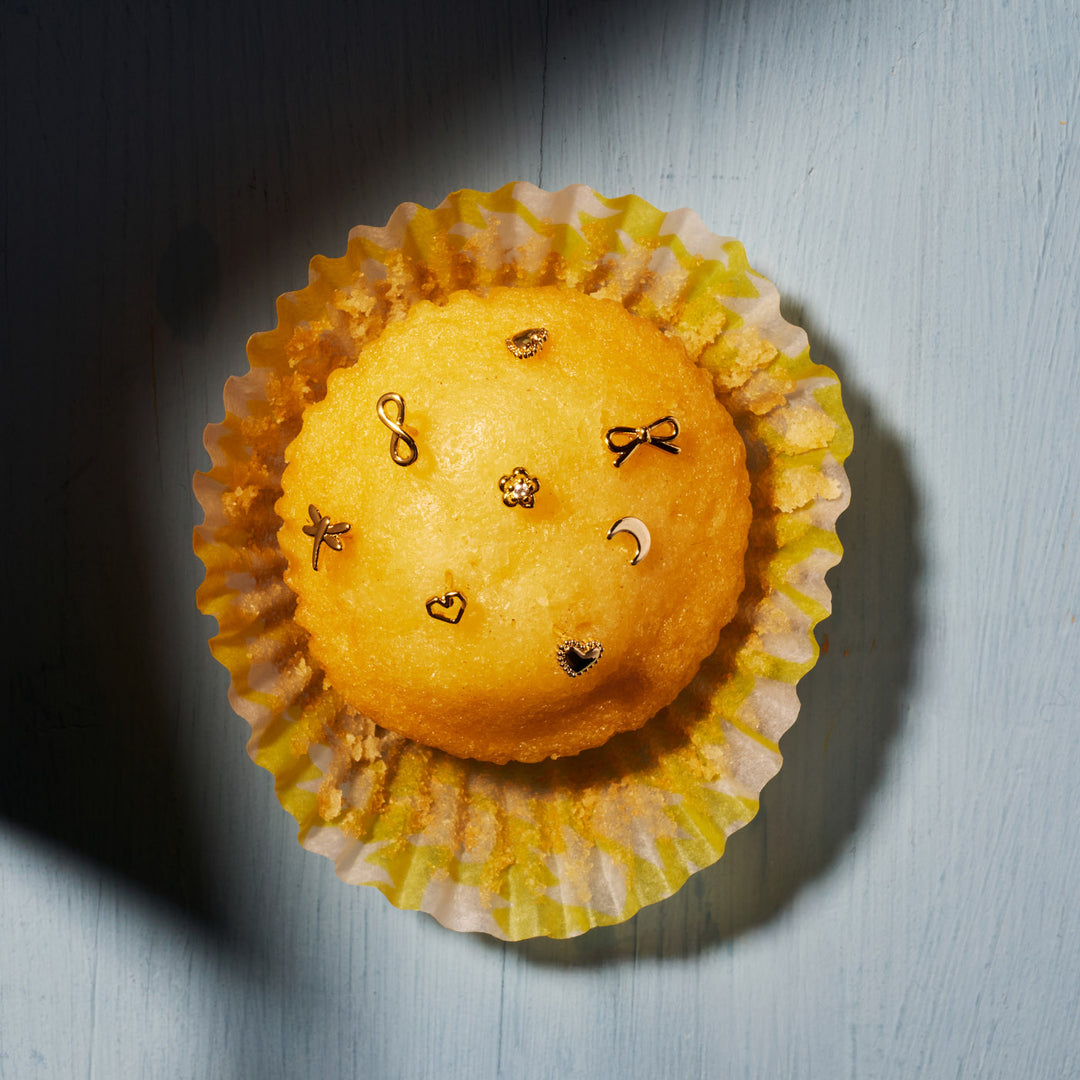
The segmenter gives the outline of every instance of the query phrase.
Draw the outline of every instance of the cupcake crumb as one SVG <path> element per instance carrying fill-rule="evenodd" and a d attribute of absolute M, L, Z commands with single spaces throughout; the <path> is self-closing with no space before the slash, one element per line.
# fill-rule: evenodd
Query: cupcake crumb
<path fill-rule="evenodd" d="M 728 401 L 733 413 L 748 412 L 758 416 L 764 416 L 772 411 L 785 405 L 788 395 L 794 391 L 796 383 L 781 372 L 763 371 L 756 371 L 748 377 L 746 381 L 731 392 Z"/>
<path fill-rule="evenodd" d="M 835 499 L 842 493 L 838 483 L 811 465 L 782 468 L 772 468 L 766 479 L 766 485 L 772 505 L 777 509 L 786 513 L 799 509 L 819 497 Z"/>
<path fill-rule="evenodd" d="M 712 374 L 717 388 L 722 391 L 730 391 L 744 385 L 753 373 L 767 367 L 778 357 L 779 353 L 775 346 L 763 339 L 755 328 L 750 326 L 741 326 L 727 332 L 701 353 L 701 364 Z"/>
<path fill-rule="evenodd" d="M 827 447 L 837 431 L 837 424 L 821 410 L 804 404 L 779 408 L 771 413 L 767 427 L 776 435 L 781 452 L 788 454 L 798 454 Z"/>
<path fill-rule="evenodd" d="M 223 493 L 221 499 L 224 510 L 228 517 L 233 520 L 241 520 L 247 516 L 260 494 L 261 489 L 254 485 L 250 484 L 238 487 Z"/>

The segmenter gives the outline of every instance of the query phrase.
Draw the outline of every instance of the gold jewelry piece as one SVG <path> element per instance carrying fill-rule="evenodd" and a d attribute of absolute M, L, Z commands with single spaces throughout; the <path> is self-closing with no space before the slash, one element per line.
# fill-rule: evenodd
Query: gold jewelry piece
<path fill-rule="evenodd" d="M 317 572 L 320 548 L 324 543 L 333 550 L 342 551 L 342 544 L 338 536 L 350 530 L 350 524 L 343 522 L 332 524 L 330 517 L 321 515 L 314 505 L 309 505 L 309 514 L 312 521 L 312 525 L 303 526 L 302 531 L 307 535 L 314 538 L 312 558 L 313 570 Z"/>
<path fill-rule="evenodd" d="M 525 468 L 520 466 L 515 468 L 511 474 L 500 477 L 499 488 L 503 495 L 503 502 L 507 507 L 520 506 L 526 508 L 532 508 L 534 504 L 534 498 L 540 487 L 539 481 L 529 475 Z"/>
<path fill-rule="evenodd" d="M 599 660 L 603 652 L 603 647 L 601 643 L 596 641 L 589 641 L 584 643 L 572 639 L 563 642 L 558 648 L 557 653 L 558 663 L 567 674 L 573 678 L 585 673 Z"/>
<path fill-rule="evenodd" d="M 617 533 L 628 533 L 634 537 L 637 545 L 637 552 L 629 565 L 636 565 L 646 557 L 651 547 L 651 535 L 647 527 L 641 520 L 634 517 L 625 517 L 617 520 L 610 528 L 607 534 L 607 540 L 612 539 Z"/>
<path fill-rule="evenodd" d="M 537 354 L 543 347 L 548 337 L 548 331 L 543 327 L 526 329 L 506 340 L 506 345 L 510 352 L 518 359 L 527 359 Z"/>
<path fill-rule="evenodd" d="M 434 596 L 427 600 L 425 606 L 428 613 L 432 618 L 452 624 L 458 624 L 468 603 L 464 595 L 455 590 L 445 593 L 441 596 Z"/>
<path fill-rule="evenodd" d="M 404 427 L 406 407 L 403 398 L 399 394 L 390 392 L 382 395 L 377 402 L 377 414 L 380 421 L 391 430 L 390 453 L 393 461 L 400 466 L 407 466 L 417 461 L 418 453 L 415 441 L 407 432 Z M 392 402 L 398 406 L 398 416 L 392 420 L 387 414 L 385 406 L 388 402 Z M 399 449 L 399 444 L 402 440 L 406 443 L 409 452 L 408 456 L 402 455 Z"/>
<path fill-rule="evenodd" d="M 677 420 L 671 416 L 665 416 L 644 427 L 616 427 L 609 429 L 605 436 L 606 446 L 618 456 L 613 464 L 618 468 L 638 446 L 651 445 L 672 454 L 680 454 L 681 448 L 673 444 L 673 440 L 678 436 L 680 428 Z M 655 434 L 653 430 L 665 425 L 670 426 L 670 433 Z M 628 436 L 616 442 L 615 435 Z"/>

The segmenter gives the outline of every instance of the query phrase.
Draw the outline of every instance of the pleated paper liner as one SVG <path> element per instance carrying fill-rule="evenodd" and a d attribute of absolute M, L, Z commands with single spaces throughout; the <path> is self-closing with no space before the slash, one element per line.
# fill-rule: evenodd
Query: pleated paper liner
<path fill-rule="evenodd" d="M 566 937 L 627 919 L 643 906 L 663 899 L 722 855 L 727 836 L 754 817 L 761 788 L 781 767 L 778 741 L 799 713 L 795 685 L 818 658 L 813 628 L 831 609 L 825 574 L 842 556 L 834 525 L 850 496 L 843 465 L 852 437 L 834 372 L 811 361 L 805 334 L 782 319 L 776 289 L 749 267 L 741 244 L 710 234 L 692 211 L 662 212 L 635 196 L 609 199 L 578 185 L 552 194 L 521 182 L 490 193 L 460 190 L 433 210 L 403 203 L 384 228 L 356 227 L 342 259 L 313 258 L 308 288 L 279 297 L 277 328 L 251 337 L 248 374 L 226 383 L 226 419 L 205 429 L 212 468 L 194 479 L 206 520 L 194 532 L 194 548 L 207 567 L 198 606 L 219 621 L 211 650 L 231 674 L 230 702 L 251 725 L 250 756 L 273 774 L 280 803 L 297 819 L 301 844 L 332 859 L 343 881 L 377 886 L 397 907 L 427 911 L 446 926 L 516 940 L 536 936 Z M 579 756 L 533 765 L 496 766 L 452 757 L 376 727 L 327 688 L 296 623 L 275 534 L 284 449 L 298 431 L 303 407 L 323 397 L 329 371 L 354 362 L 361 348 L 420 299 L 439 300 L 455 289 L 554 284 L 617 300 L 679 339 L 710 374 L 747 445 L 754 515 L 739 613 L 688 688 L 644 727 Z"/>

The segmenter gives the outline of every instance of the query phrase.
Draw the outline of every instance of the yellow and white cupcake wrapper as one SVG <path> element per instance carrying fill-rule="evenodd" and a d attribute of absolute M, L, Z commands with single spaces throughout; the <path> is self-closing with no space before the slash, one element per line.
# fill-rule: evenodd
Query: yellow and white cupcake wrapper
<path fill-rule="evenodd" d="M 356 227 L 342 259 L 313 258 L 308 288 L 279 297 L 277 329 L 251 337 L 248 373 L 225 385 L 226 420 L 205 429 L 212 467 L 193 482 L 206 519 L 194 532 L 194 549 L 207 567 L 198 606 L 219 621 L 211 651 L 231 672 L 231 705 L 251 724 L 250 756 L 273 774 L 280 803 L 297 819 L 301 844 L 332 859 L 343 881 L 377 886 L 397 907 L 427 911 L 446 926 L 516 940 L 537 936 L 568 937 L 622 920 L 675 892 L 692 873 L 718 860 L 729 835 L 754 817 L 761 788 L 781 767 L 778 740 L 798 716 L 797 682 L 818 658 L 813 628 L 831 609 L 825 574 L 842 556 L 834 525 L 851 495 L 843 464 L 853 441 L 835 373 L 811 361 L 806 336 L 781 318 L 776 288 L 751 269 L 739 242 L 715 236 L 688 209 L 665 214 L 633 195 L 610 200 L 580 185 L 552 193 L 518 182 L 489 193 L 458 191 L 433 210 L 403 203 L 383 228 Z M 284 448 L 297 432 L 303 405 L 322 396 L 328 371 L 353 362 L 363 345 L 420 299 L 438 300 L 455 289 L 554 284 L 617 300 L 679 339 L 712 376 L 747 445 L 754 514 L 740 611 L 690 686 L 646 726 L 578 756 L 534 765 L 498 766 L 451 757 L 378 728 L 339 699 L 306 651 L 306 634 L 291 620 L 295 599 L 283 581 L 273 505 L 279 496 Z"/>

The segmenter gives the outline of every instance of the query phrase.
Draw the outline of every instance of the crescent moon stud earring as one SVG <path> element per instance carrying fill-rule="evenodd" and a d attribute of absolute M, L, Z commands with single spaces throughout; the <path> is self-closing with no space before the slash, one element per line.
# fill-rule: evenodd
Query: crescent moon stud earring
<path fill-rule="evenodd" d="M 608 541 L 620 533 L 628 533 L 634 537 L 637 547 L 636 554 L 629 565 L 636 565 L 646 557 L 651 547 L 651 534 L 646 524 L 636 517 L 624 517 L 617 520 L 610 528 L 607 534 Z"/>

